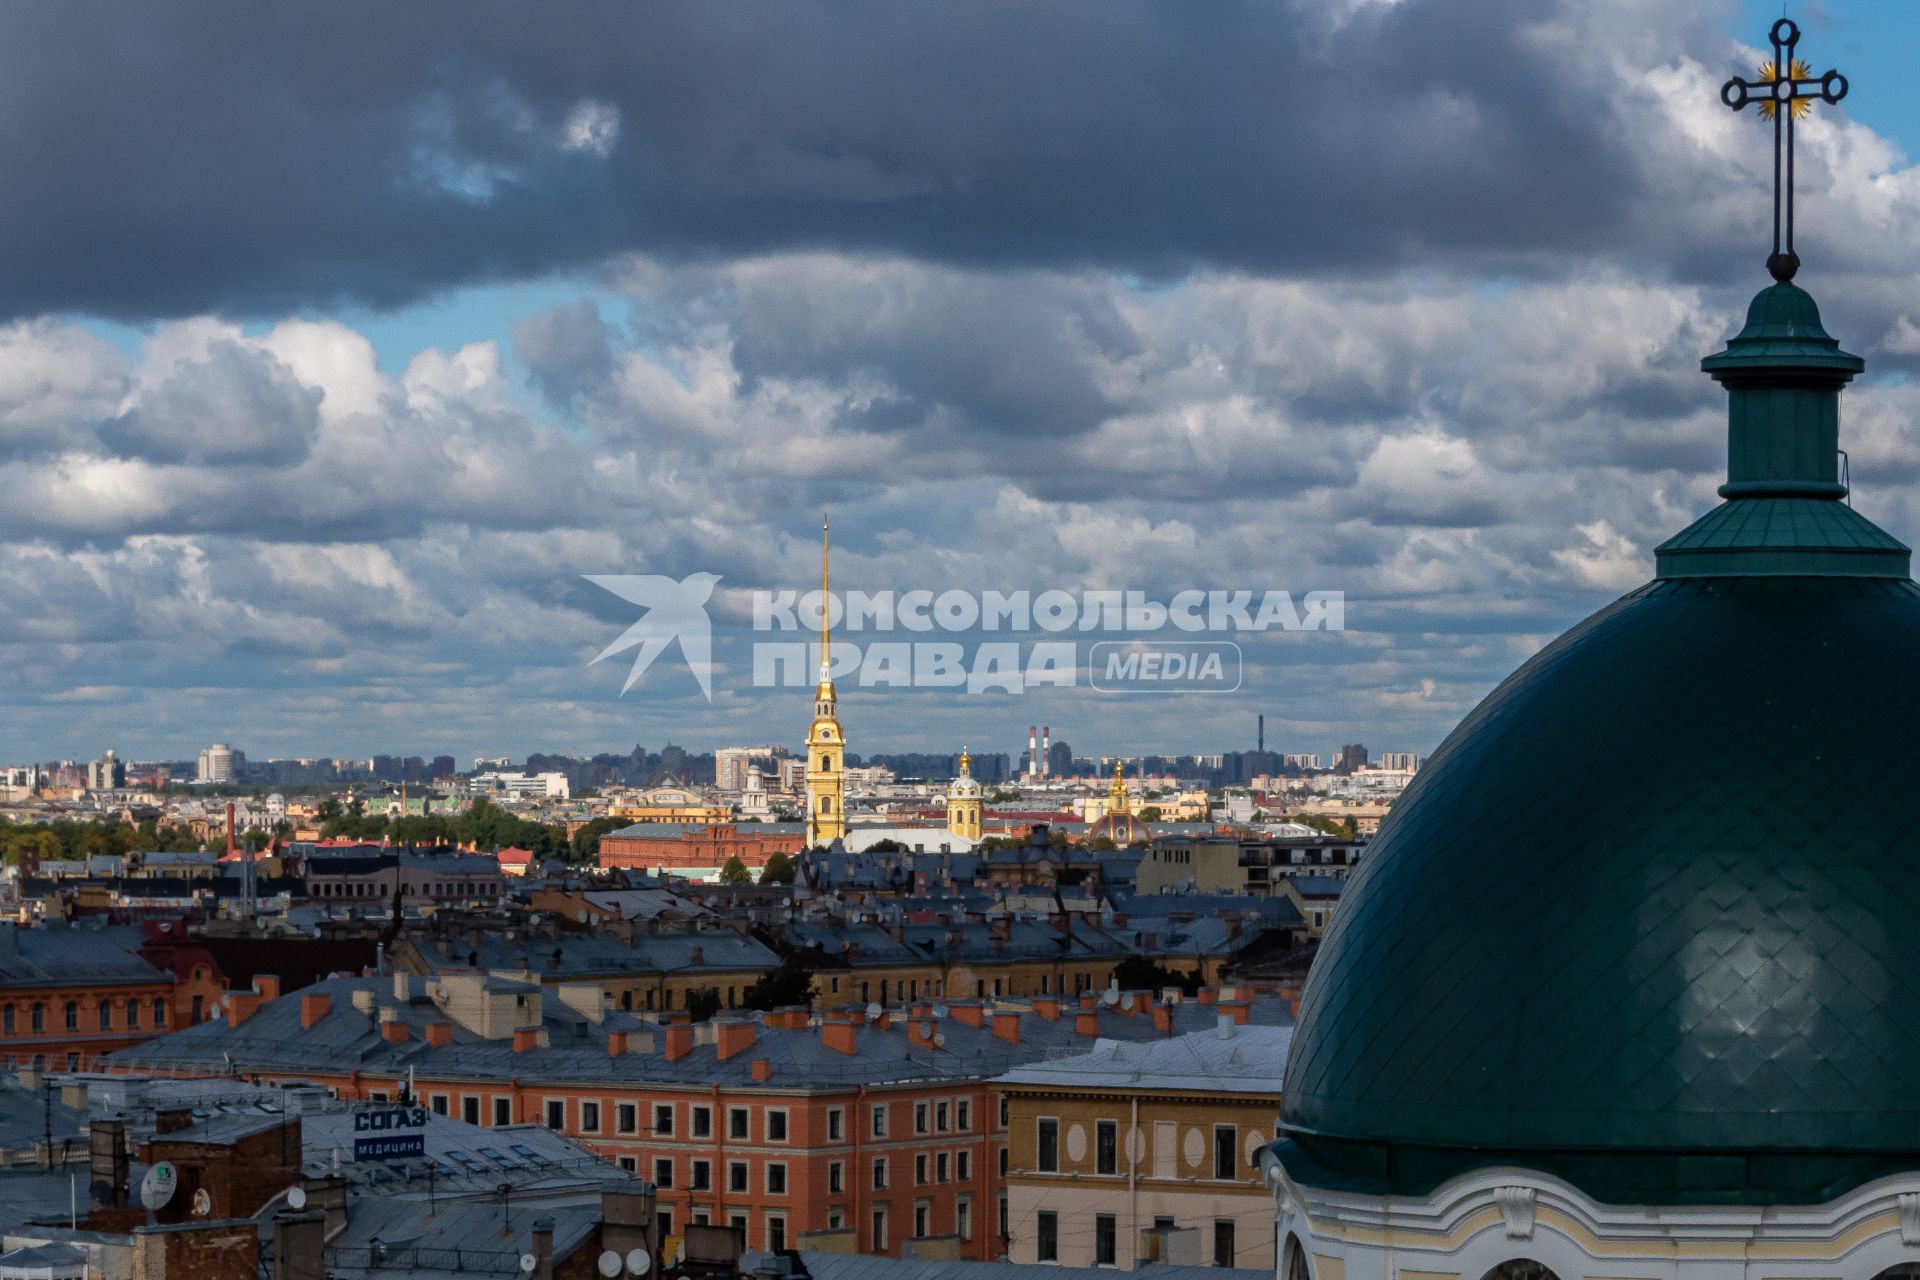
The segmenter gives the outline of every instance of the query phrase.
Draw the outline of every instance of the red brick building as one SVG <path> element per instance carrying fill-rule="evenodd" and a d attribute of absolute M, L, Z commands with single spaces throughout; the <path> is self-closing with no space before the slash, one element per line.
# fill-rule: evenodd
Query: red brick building
<path fill-rule="evenodd" d="M 805 838 L 801 824 L 764 824 L 760 825 L 641 823 L 602 835 L 599 844 L 600 865 L 611 868 L 687 870 L 713 870 L 724 866 L 730 858 L 737 858 L 751 870 L 759 871 L 775 853 L 796 855 L 804 848 Z"/>

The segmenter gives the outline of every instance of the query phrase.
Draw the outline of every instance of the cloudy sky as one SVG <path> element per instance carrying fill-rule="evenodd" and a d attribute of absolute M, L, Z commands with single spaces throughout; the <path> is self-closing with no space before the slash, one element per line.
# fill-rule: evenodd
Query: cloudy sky
<path fill-rule="evenodd" d="M 853 749 L 1018 749 L 1035 721 L 1087 754 L 1246 748 L 1264 711 L 1270 748 L 1325 751 L 1340 741 L 1423 751 L 1542 641 L 1650 575 L 1652 546 L 1710 506 L 1723 463 L 1722 394 L 1696 369 L 1764 280 L 1768 131 L 1718 104 L 1718 84 L 1753 69 L 1777 5 L 1626 0 L 1402 0 L 837 4 L 366 4 L 248 7 L 164 3 L 115 9 L 113 28 L 66 5 L 11 6 L 0 19 L 0 487 L 0 761 L 93 756 L 182 757 L 219 738 L 260 756 L 610 749 L 800 740 L 807 695 L 753 687 L 749 593 L 812 580 L 821 507 L 834 511 L 837 586 L 879 589 L 1343 590 L 1348 630 L 1252 638 L 1237 695 L 842 691 Z M 1920 349 L 1920 109 L 1908 64 L 1920 22 L 1902 3 L 1794 2 L 1809 60 L 1850 73 L 1854 95 L 1801 127 L 1801 279 L 1871 372 L 1846 398 L 1856 505 L 1910 542 L 1920 533 L 1914 422 Z M 673 653 L 623 697 L 624 659 L 588 664 L 637 614 L 581 575 L 718 573 L 712 702 Z"/>

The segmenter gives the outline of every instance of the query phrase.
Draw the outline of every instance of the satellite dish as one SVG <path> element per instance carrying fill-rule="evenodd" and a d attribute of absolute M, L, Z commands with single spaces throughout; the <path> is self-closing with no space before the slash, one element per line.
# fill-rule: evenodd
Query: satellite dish
<path fill-rule="evenodd" d="M 221 1002 L 216 1000 L 211 1003 L 210 1008 L 210 1017 L 215 1018 L 221 1017 L 224 1011 Z"/>
<path fill-rule="evenodd" d="M 179 1186 L 175 1169 L 171 1162 L 161 1161 L 150 1167 L 143 1177 L 140 1188 L 140 1196 L 143 1206 L 151 1211 L 157 1211 L 168 1204 Z"/>
<path fill-rule="evenodd" d="M 628 1253 L 625 1260 L 628 1271 L 634 1275 L 644 1275 L 650 1270 L 652 1260 L 645 1248 L 635 1248 Z"/>
<path fill-rule="evenodd" d="M 933 1038 L 932 1043 L 937 1048 L 943 1047 L 946 1042 L 945 1033 L 936 1033 Z"/>
<path fill-rule="evenodd" d="M 866 1014 L 869 1020 L 878 1019 L 884 1011 L 882 1006 L 876 1002 L 874 1003 L 869 1003 L 866 1009 Z"/>
<path fill-rule="evenodd" d="M 932 1012 L 933 1016 L 940 1019 L 944 1019 L 949 1016 L 950 1010 L 945 1004 L 935 1004 L 932 1008 Z"/>
<path fill-rule="evenodd" d="M 617 1251 L 609 1249 L 602 1252 L 597 1259 L 596 1267 L 601 1276 L 613 1280 L 620 1275 L 623 1267 L 622 1259 Z"/>
<path fill-rule="evenodd" d="M 519 1269 L 523 1272 L 530 1274 L 534 1272 L 538 1265 L 538 1261 L 532 1253 L 523 1253 L 519 1259 Z"/>
<path fill-rule="evenodd" d="M 195 1216 L 205 1217 L 211 1213 L 212 1205 L 212 1200 L 209 1190 L 202 1188 L 195 1192 L 192 1204 L 192 1211 Z"/>
<path fill-rule="evenodd" d="M 1120 1001 L 1120 1007 L 1129 1013 L 1133 1011 L 1135 1004 L 1135 998 L 1130 994 L 1122 997 Z"/>
<path fill-rule="evenodd" d="M 577 913 L 577 921 L 581 923 L 586 923 L 589 917 L 587 912 L 584 908 Z"/>
<path fill-rule="evenodd" d="M 1109 988 L 1102 991 L 1100 997 L 1101 1003 L 1110 1007 L 1116 1004 L 1119 998 L 1117 991 Z"/>
<path fill-rule="evenodd" d="M 290 1208 L 296 1211 L 303 1210 L 307 1203 L 307 1195 L 303 1187 L 296 1186 L 290 1189 L 287 1195 L 287 1202 Z"/>

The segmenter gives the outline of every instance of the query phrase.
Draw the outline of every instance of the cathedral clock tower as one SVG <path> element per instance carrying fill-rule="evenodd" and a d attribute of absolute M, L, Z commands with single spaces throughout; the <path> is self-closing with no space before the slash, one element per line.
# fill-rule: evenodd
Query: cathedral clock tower
<path fill-rule="evenodd" d="M 807 796 L 806 841 L 808 848 L 826 845 L 845 836 L 844 736 L 837 718 L 837 695 L 831 678 L 828 555 L 829 527 L 823 514 L 821 656 L 819 677 L 815 693 L 813 719 L 807 736 L 806 785 Z"/>

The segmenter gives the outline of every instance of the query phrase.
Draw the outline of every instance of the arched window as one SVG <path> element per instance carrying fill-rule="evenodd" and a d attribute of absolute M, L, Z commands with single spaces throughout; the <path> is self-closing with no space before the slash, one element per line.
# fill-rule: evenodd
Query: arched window
<path fill-rule="evenodd" d="M 818 769 L 819 772 L 826 772 L 830 771 L 830 766 L 827 757 L 823 755 L 819 760 Z"/>
<path fill-rule="evenodd" d="M 65 1029 L 70 1030 L 79 1030 L 78 1002 L 70 1000 L 65 1003 L 64 1010 Z"/>
<path fill-rule="evenodd" d="M 127 999 L 125 1013 L 126 1026 L 130 1029 L 138 1029 L 140 1024 L 140 1002 L 136 999 Z"/>
<path fill-rule="evenodd" d="M 161 1030 L 165 1030 L 167 1015 L 167 1006 L 164 998 L 155 998 L 153 1002 L 153 1020 L 155 1028 Z"/>
<path fill-rule="evenodd" d="M 112 1030 L 112 1011 L 110 1002 L 104 999 L 99 1002 L 97 1014 L 99 1030 Z"/>
<path fill-rule="evenodd" d="M 824 814 L 832 812 L 832 797 L 824 796 L 821 797 L 820 812 Z"/>
<path fill-rule="evenodd" d="M 31 1009 L 31 1030 L 35 1032 L 42 1032 L 46 1030 L 46 1006 L 42 1003 L 36 1002 Z"/>
<path fill-rule="evenodd" d="M 1559 1280 L 1558 1276 L 1549 1268 L 1538 1262 L 1527 1259 L 1516 1259 L 1503 1263 L 1487 1272 L 1483 1280 Z"/>
<path fill-rule="evenodd" d="M 1285 1268 L 1281 1280 L 1311 1280 L 1305 1252 L 1297 1235 L 1289 1234 L 1287 1241 L 1285 1255 Z"/>

